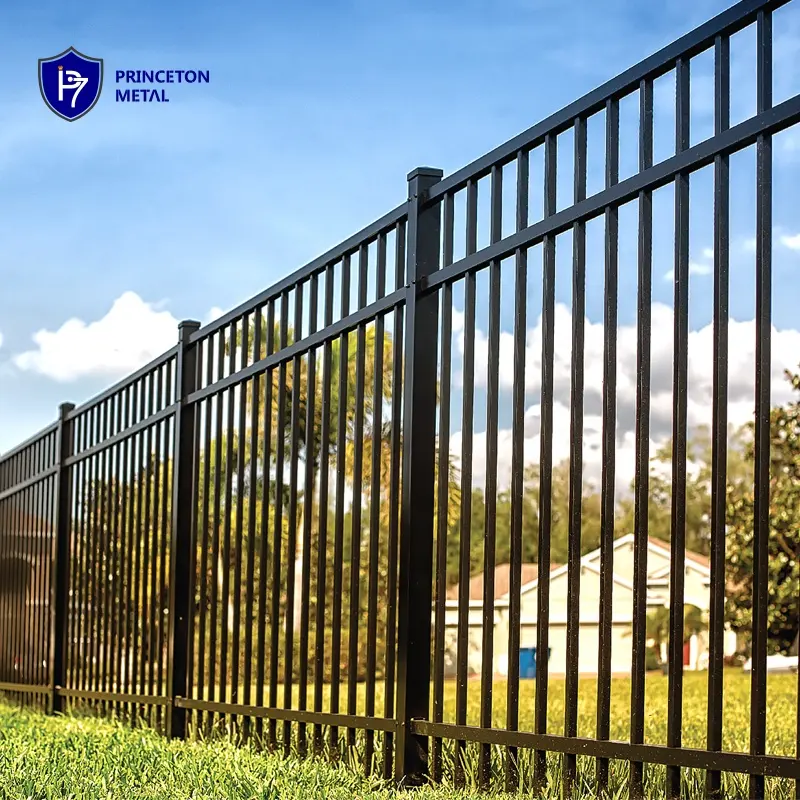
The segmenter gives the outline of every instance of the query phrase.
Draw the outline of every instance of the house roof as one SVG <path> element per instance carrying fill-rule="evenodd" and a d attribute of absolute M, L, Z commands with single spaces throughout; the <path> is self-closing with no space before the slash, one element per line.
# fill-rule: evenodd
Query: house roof
<path fill-rule="evenodd" d="M 510 588 L 510 564 L 505 563 L 496 566 L 494 580 L 494 598 L 498 599 L 508 593 Z M 482 572 L 472 577 L 469 582 L 469 601 L 483 601 L 483 582 L 484 573 Z M 521 573 L 521 586 L 536 580 L 538 573 L 538 565 L 534 563 L 523 563 Z M 454 584 L 447 589 L 446 600 L 459 600 L 459 584 Z M 558 565 L 554 565 L 551 569 L 556 569 Z"/>
<path fill-rule="evenodd" d="M 687 549 L 685 553 L 686 560 L 694 563 L 708 569 L 710 568 L 710 558 L 706 556 Z M 670 542 L 650 536 L 648 539 L 650 545 L 670 552 Z M 629 534 L 630 538 L 634 535 Z"/>
<path fill-rule="evenodd" d="M 495 573 L 494 598 L 497 600 L 508 597 L 510 586 L 510 565 L 505 563 L 496 566 Z M 535 588 L 538 582 L 538 565 L 534 563 L 527 563 L 522 565 L 521 589 L 525 592 Z M 469 584 L 469 601 L 483 601 L 483 572 L 471 578 Z M 686 550 L 687 563 L 694 564 L 704 572 L 708 573 L 710 562 L 709 558 L 698 553 Z M 670 555 L 670 543 L 648 536 L 648 547 L 660 549 Z M 582 566 L 592 567 L 600 552 L 599 548 L 580 557 Z M 448 588 L 446 595 L 447 601 L 458 601 L 460 587 L 456 584 Z M 615 539 L 614 549 L 633 540 L 635 536 L 631 533 Z M 551 574 L 566 569 L 565 565 L 553 564 L 551 568 Z M 628 582 L 614 574 L 614 581 L 627 586 Z M 666 568 L 666 575 L 670 571 Z"/>
<path fill-rule="evenodd" d="M 708 573 L 710 569 L 710 559 L 706 556 L 687 549 L 685 553 L 687 564 L 698 567 L 703 572 Z M 648 549 L 660 550 L 667 558 L 671 558 L 671 548 L 669 542 L 649 535 L 648 540 Z M 635 539 L 634 533 L 628 533 L 614 540 L 614 549 L 624 545 L 633 543 Z M 583 556 L 582 559 L 595 560 L 599 558 L 600 552 L 599 548 Z M 655 572 L 649 573 L 649 577 L 660 576 L 665 569 L 668 573 L 668 568 L 658 568 Z"/>

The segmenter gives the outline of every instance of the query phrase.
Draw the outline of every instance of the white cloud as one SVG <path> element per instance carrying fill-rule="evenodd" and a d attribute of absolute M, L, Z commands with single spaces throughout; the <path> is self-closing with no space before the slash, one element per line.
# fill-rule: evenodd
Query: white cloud
<path fill-rule="evenodd" d="M 84 377 L 97 376 L 120 378 L 152 360 L 170 348 L 177 340 L 177 320 L 169 311 L 163 310 L 164 302 L 145 302 L 136 292 L 128 291 L 115 300 L 108 312 L 100 319 L 89 323 L 76 318 L 69 319 L 56 331 L 43 329 L 32 335 L 36 348 L 16 355 L 11 359 L 19 370 L 41 374 L 60 382 L 70 382 Z M 206 321 L 217 317 L 222 312 L 214 307 L 207 316 Z"/>
<path fill-rule="evenodd" d="M 617 329 L 617 421 L 615 437 L 617 491 L 626 492 L 634 472 L 637 365 L 637 330 L 635 324 Z M 650 442 L 650 455 L 670 437 L 672 428 L 673 314 L 671 307 L 657 303 L 652 306 Z M 604 354 L 604 325 L 585 320 L 584 386 L 584 464 L 587 481 L 599 482 L 602 464 L 602 397 Z M 754 417 L 755 322 L 730 320 L 728 328 L 729 343 L 728 415 L 730 424 L 738 427 Z M 566 459 L 570 454 L 571 314 L 567 306 L 557 303 L 554 316 L 553 423 L 553 463 Z M 690 429 L 712 424 L 713 325 L 689 332 L 687 417 Z M 540 403 L 542 330 L 540 317 L 527 333 L 525 359 L 526 412 L 524 449 L 526 462 L 539 462 Z M 784 369 L 796 370 L 800 356 L 800 330 L 772 330 L 772 403 L 787 403 L 793 392 L 784 377 Z M 500 337 L 500 355 L 501 419 L 509 419 L 513 379 L 513 335 L 505 330 Z M 510 483 L 511 426 L 498 432 L 498 481 L 503 488 Z M 476 487 L 485 481 L 486 434 L 482 432 L 474 435 L 473 467 Z M 454 383 L 461 384 L 460 359 L 463 355 L 463 313 L 454 309 Z M 475 365 L 488 364 L 488 342 L 485 332 L 477 330 L 475 344 Z M 476 368 L 475 380 L 476 392 L 484 392 L 487 380 L 487 369 Z M 460 459 L 461 433 L 451 434 L 451 452 Z M 475 431 L 484 430 L 486 421 L 476 415 Z"/>
<path fill-rule="evenodd" d="M 690 261 L 689 266 L 689 273 L 690 277 L 693 276 L 701 277 L 710 275 L 713 271 L 713 264 L 700 261 Z M 671 269 L 664 274 L 664 281 L 672 281 L 674 278 L 674 269 Z M 710 258 L 713 258 L 713 251 L 705 250 L 703 255 Z M 705 255 L 710 252 L 712 256 L 707 256 Z"/>
<path fill-rule="evenodd" d="M 792 250 L 800 250 L 800 234 L 792 235 L 782 235 L 780 238 L 780 243 L 785 247 Z"/>
<path fill-rule="evenodd" d="M 3 335 L 1 331 L 0 333 L 0 347 L 2 347 L 3 343 Z"/>
<path fill-rule="evenodd" d="M 713 248 L 703 248 L 702 253 L 703 257 L 709 260 L 713 260 L 714 255 L 714 251 Z"/>
<path fill-rule="evenodd" d="M 773 240 L 777 239 L 778 242 L 784 247 L 791 250 L 800 251 L 800 233 L 794 235 L 780 234 L 778 228 L 774 228 L 772 234 Z M 757 241 L 756 237 L 749 237 L 744 239 L 740 240 L 740 244 L 742 251 L 749 253 L 755 253 L 757 248 Z"/>
<path fill-rule="evenodd" d="M 204 327 L 217 319 L 225 313 L 224 310 L 216 306 L 213 306 L 206 315 L 201 322 Z"/>
<path fill-rule="evenodd" d="M 701 262 L 696 262 L 692 261 L 689 265 L 689 269 L 690 275 L 706 276 L 712 274 L 713 265 Z"/>

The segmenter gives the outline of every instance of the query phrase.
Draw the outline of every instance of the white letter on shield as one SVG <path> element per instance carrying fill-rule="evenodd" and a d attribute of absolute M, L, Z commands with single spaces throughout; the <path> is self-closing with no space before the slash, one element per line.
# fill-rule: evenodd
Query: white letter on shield
<path fill-rule="evenodd" d="M 64 90 L 73 91 L 71 106 L 74 110 L 79 92 L 83 89 L 88 82 L 88 78 L 82 77 L 79 72 L 72 70 L 66 70 L 67 80 L 66 85 L 64 82 L 64 76 L 65 72 L 60 65 L 58 69 L 59 78 L 58 82 L 59 92 L 59 101 L 63 103 L 64 97 Z"/>

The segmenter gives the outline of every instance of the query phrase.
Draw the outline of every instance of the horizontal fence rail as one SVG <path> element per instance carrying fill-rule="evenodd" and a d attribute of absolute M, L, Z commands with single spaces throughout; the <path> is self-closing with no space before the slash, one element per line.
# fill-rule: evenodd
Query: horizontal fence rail
<path fill-rule="evenodd" d="M 224 736 L 277 751 L 349 761 L 406 787 L 431 781 L 539 791 L 558 780 L 567 796 L 580 786 L 678 798 L 692 780 L 710 797 L 741 793 L 745 775 L 753 798 L 800 779 L 799 726 L 785 752 L 770 740 L 772 685 L 767 679 L 770 626 L 771 491 L 773 286 L 773 140 L 800 122 L 800 94 L 773 100 L 773 43 L 774 17 L 794 9 L 789 0 L 746 0 L 450 176 L 422 167 L 408 175 L 408 201 L 302 268 L 205 327 L 185 321 L 175 347 L 85 404 L 62 406 L 58 421 L 0 458 L 0 693 L 54 711 L 89 711 L 154 726 L 169 736 Z M 729 364 L 732 279 L 732 166 L 748 157 L 754 224 L 754 417 L 748 463 L 752 600 L 746 722 L 729 702 L 727 605 L 732 586 L 726 552 L 730 512 Z M 690 503 L 695 415 L 688 396 L 699 378 L 690 366 L 695 306 L 703 301 L 709 317 L 710 466 L 703 552 L 697 554 Z M 707 673 L 699 712 L 688 699 L 687 620 L 697 602 L 706 603 Z M 740 107 L 731 64 L 745 35 L 752 41 L 752 63 L 735 73 L 754 76 L 753 107 Z M 689 280 L 705 233 L 710 287 L 701 297 Z M 621 500 L 623 426 L 630 416 L 631 496 Z M 655 275 L 666 263 L 672 298 L 666 325 Z M 692 89 L 710 87 L 714 106 L 703 129 Z M 663 681 L 647 669 L 660 644 L 666 654 Z M 670 465 L 667 480 L 650 469 L 654 456 Z M 568 432 L 564 463 L 559 463 L 559 427 Z M 649 630 L 657 607 L 665 614 L 661 632 Z M 731 745 L 726 726 L 736 723 L 745 733 Z M 670 441 L 666 457 L 652 444 L 662 435 Z M 666 509 L 660 537 L 653 507 Z M 663 687 L 661 711 L 647 710 Z"/>

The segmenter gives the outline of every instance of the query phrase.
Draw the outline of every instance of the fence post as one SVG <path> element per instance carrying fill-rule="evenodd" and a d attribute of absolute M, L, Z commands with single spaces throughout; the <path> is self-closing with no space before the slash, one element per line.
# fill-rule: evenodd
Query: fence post
<path fill-rule="evenodd" d="M 408 786 L 423 784 L 427 775 L 427 737 L 413 735 L 410 729 L 411 719 L 428 719 L 430 702 L 432 577 L 437 377 L 438 293 L 421 294 L 421 282 L 439 268 L 440 236 L 440 204 L 425 207 L 430 188 L 442 178 L 442 170 L 418 167 L 408 175 L 407 289 L 405 343 L 403 454 L 398 611 L 397 734 L 395 776 L 398 783 Z"/>
<path fill-rule="evenodd" d="M 55 493 L 53 505 L 55 516 L 55 528 L 51 552 L 50 605 L 50 634 L 49 663 L 50 691 L 48 709 L 51 714 L 63 711 L 63 698 L 57 694 L 57 687 L 66 685 L 66 674 L 67 626 L 70 609 L 69 587 L 70 549 L 69 545 L 71 496 L 70 485 L 70 470 L 65 462 L 72 455 L 73 437 L 73 422 L 67 418 L 75 407 L 73 403 L 63 403 L 59 408 L 57 435 L 57 469 L 55 477 Z"/>
<path fill-rule="evenodd" d="M 175 697 L 185 697 L 187 693 L 188 659 L 191 604 L 190 588 L 193 584 L 189 573 L 192 567 L 193 526 L 195 511 L 195 500 L 193 496 L 193 481 L 195 449 L 196 406 L 187 403 L 187 397 L 196 389 L 197 367 L 197 347 L 190 344 L 190 336 L 200 328 L 199 322 L 189 320 L 180 322 L 176 374 L 177 409 L 175 413 L 173 458 L 170 561 L 167 672 L 170 703 L 167 708 L 166 734 L 170 738 L 186 738 L 186 710 L 175 705 Z"/>

